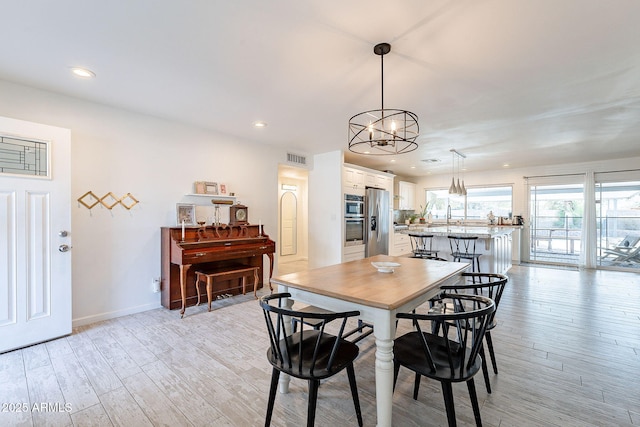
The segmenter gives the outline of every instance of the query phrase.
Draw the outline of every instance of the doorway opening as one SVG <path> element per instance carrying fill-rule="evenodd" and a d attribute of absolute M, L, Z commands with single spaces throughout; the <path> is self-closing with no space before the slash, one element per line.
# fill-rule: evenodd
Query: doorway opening
<path fill-rule="evenodd" d="M 278 244 L 277 269 L 279 275 L 307 269 L 308 263 L 308 173 L 306 169 L 280 164 L 278 172 Z"/>

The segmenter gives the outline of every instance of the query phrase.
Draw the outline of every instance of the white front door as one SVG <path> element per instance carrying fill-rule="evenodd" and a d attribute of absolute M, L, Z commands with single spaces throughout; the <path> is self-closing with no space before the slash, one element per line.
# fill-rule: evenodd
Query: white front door
<path fill-rule="evenodd" d="M 0 117 L 0 210 L 0 353 L 66 335 L 71 333 L 71 268 L 70 197 L 70 130 Z"/>

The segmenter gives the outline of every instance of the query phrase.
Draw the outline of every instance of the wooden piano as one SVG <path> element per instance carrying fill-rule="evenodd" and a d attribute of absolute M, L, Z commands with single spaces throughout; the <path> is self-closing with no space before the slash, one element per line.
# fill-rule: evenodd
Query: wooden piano
<path fill-rule="evenodd" d="M 272 277 L 275 251 L 275 242 L 261 232 L 258 225 L 225 225 L 221 226 L 190 227 L 184 229 L 184 240 L 182 227 L 161 227 L 161 253 L 162 271 L 161 302 L 164 307 L 171 309 L 181 308 L 181 316 L 183 316 L 186 306 L 194 305 L 198 300 L 195 284 L 195 270 L 204 269 L 233 269 L 240 265 L 259 267 L 259 282 L 256 286 L 261 289 L 263 282 L 263 255 L 267 255 L 270 261 L 268 278 Z M 239 279 L 217 282 L 213 290 L 214 296 L 239 293 L 243 290 Z"/>

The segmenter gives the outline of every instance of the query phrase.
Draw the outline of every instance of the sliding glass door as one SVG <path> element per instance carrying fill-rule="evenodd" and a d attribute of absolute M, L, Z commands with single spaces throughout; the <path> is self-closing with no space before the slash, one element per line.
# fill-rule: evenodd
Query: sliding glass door
<path fill-rule="evenodd" d="M 549 184 L 539 185 L 529 183 L 530 209 L 529 240 L 529 261 L 534 262 L 568 265 L 579 265 L 582 248 L 582 236 L 584 205 L 584 187 L 582 183 L 560 184 Z"/>
<path fill-rule="evenodd" d="M 552 176 L 528 178 L 529 201 L 528 260 L 532 262 L 624 270 L 640 270 L 640 170 L 589 173 L 580 175 Z"/>
<path fill-rule="evenodd" d="M 597 263 L 599 267 L 622 269 L 640 269 L 640 181 L 616 181 L 612 182 L 596 182 L 596 214 L 598 242 L 597 253 Z M 596 174 L 596 180 L 605 180 L 609 177 L 604 174 Z"/>

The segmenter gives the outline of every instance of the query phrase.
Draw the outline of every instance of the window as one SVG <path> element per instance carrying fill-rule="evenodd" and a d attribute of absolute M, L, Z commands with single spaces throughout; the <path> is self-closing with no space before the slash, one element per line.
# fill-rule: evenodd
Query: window
<path fill-rule="evenodd" d="M 447 189 L 435 190 L 426 190 L 426 200 L 431 204 L 429 209 L 432 213 L 434 220 L 447 218 L 447 207 L 451 205 L 451 219 L 456 220 L 486 220 L 490 211 L 496 216 L 511 217 L 512 213 L 512 186 L 496 186 L 494 187 L 467 187 L 467 196 L 450 195 Z"/>
<path fill-rule="evenodd" d="M 0 173 L 5 174 L 11 174 L 35 176 L 40 176 L 44 177 L 48 176 L 48 146 L 46 142 L 41 142 L 3 136 L 0 136 Z"/>
<path fill-rule="evenodd" d="M 426 190 L 426 199 L 429 206 L 429 210 L 432 214 L 432 218 L 435 220 L 443 220 L 447 218 L 447 209 L 450 203 L 451 205 L 452 219 L 464 219 L 464 198 L 456 195 L 449 195 L 448 190 L 444 189 L 440 190 Z"/>
<path fill-rule="evenodd" d="M 467 188 L 467 219 L 477 219 L 482 220 L 486 219 L 490 211 L 497 217 L 512 217 L 512 186 L 505 186 L 503 187 Z"/>

